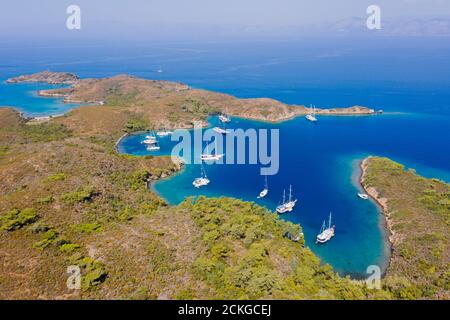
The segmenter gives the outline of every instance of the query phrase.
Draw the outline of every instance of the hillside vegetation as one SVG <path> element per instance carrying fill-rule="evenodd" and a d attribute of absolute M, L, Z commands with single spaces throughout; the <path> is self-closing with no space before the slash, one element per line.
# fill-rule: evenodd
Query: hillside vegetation
<path fill-rule="evenodd" d="M 78 135 L 77 130 L 53 123 L 29 124 L 11 109 L 0 109 L 0 139 L 3 150 L 0 161 L 0 244 L 2 251 L 0 258 L 0 299 L 89 299 L 162 299 L 227 298 L 358 299 L 390 297 L 385 291 L 368 290 L 364 284 L 336 275 L 328 265 L 321 265 L 319 259 L 304 245 L 300 227 L 281 221 L 278 216 L 255 204 L 227 198 L 213 199 L 188 199 L 177 207 L 168 207 L 165 202 L 146 188 L 146 182 L 180 169 L 166 157 L 135 157 L 118 155 L 97 136 Z M 79 266 L 82 274 L 82 286 L 80 291 L 66 288 L 67 268 L 70 264 Z M 285 237 L 286 232 L 301 237 L 296 243 Z"/>
<path fill-rule="evenodd" d="M 383 206 L 388 219 L 388 224 L 391 231 L 392 255 L 385 284 L 398 298 L 409 299 L 427 298 L 450 299 L 450 293 L 450 226 L 450 185 L 436 179 L 426 179 L 416 174 L 414 170 L 407 170 L 401 165 L 386 158 L 370 157 L 364 163 L 365 172 L 363 179 L 363 184 L 370 194 L 374 196 Z"/>
<path fill-rule="evenodd" d="M 174 173 L 182 168 L 168 157 L 118 155 L 114 147 L 116 140 L 125 133 L 163 127 L 168 128 L 189 127 L 195 119 L 205 121 L 208 115 L 228 109 L 232 114 L 275 121 L 306 112 L 306 108 L 289 106 L 269 99 L 240 100 L 230 96 L 192 89 L 178 84 L 119 76 L 114 78 L 77 80 L 73 87 L 54 90 L 43 95 L 63 95 L 69 100 L 103 102 L 103 105 L 81 107 L 64 116 L 40 121 L 23 119 L 14 109 L 0 108 L 0 299 L 217 299 L 400 299 L 435 298 L 448 299 L 449 277 L 448 254 L 449 186 L 439 181 L 422 178 L 387 159 L 371 158 L 364 163 L 364 186 L 385 207 L 393 234 L 393 254 L 390 268 L 381 290 L 369 290 L 365 283 L 338 276 L 329 265 L 322 265 L 319 260 L 304 244 L 301 227 L 283 221 L 275 214 L 253 203 L 227 198 L 205 198 L 187 199 L 178 206 L 170 207 L 147 187 L 149 182 Z M 67 267 L 77 265 L 82 273 L 81 290 L 67 289 Z M 357 114 L 368 110 L 357 106 L 352 112 Z M 299 241 L 291 241 L 287 235 L 299 236 Z"/>
<path fill-rule="evenodd" d="M 67 102 L 73 102 L 83 104 L 95 104 L 92 106 L 80 108 L 73 111 L 66 117 L 54 121 L 62 121 L 69 129 L 78 130 L 80 134 L 88 135 L 95 134 L 116 134 L 129 121 L 138 118 L 146 123 L 146 128 L 161 129 L 192 128 L 194 120 L 206 124 L 207 117 L 220 113 L 227 113 L 233 116 L 272 122 L 282 121 L 311 112 L 304 106 L 288 105 L 269 98 L 239 99 L 230 95 L 210 91 L 191 88 L 185 84 L 165 81 L 141 79 L 127 75 L 118 75 L 110 78 L 92 79 L 78 79 L 72 74 L 53 72 L 43 72 L 35 74 L 22 76 L 10 79 L 9 82 L 47 81 L 52 84 L 59 80 L 63 84 L 71 83 L 69 87 L 38 91 L 39 95 L 45 97 L 62 97 Z M 374 114 L 373 110 L 359 105 L 348 108 L 316 109 L 317 114 L 349 115 Z"/>

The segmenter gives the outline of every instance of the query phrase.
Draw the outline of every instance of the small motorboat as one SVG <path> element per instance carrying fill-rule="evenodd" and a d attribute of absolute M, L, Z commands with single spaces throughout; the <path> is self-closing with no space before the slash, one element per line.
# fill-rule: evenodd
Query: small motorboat
<path fill-rule="evenodd" d="M 265 184 L 264 189 L 260 192 L 258 197 L 257 197 L 258 199 L 263 198 L 267 195 L 269 190 L 268 189 L 267 176 L 265 176 Z"/>
<path fill-rule="evenodd" d="M 165 137 L 173 134 L 173 132 L 171 131 L 160 131 L 155 134 L 160 137 Z"/>
<path fill-rule="evenodd" d="M 222 115 L 219 115 L 219 120 L 224 123 L 226 123 L 231 122 L 231 121 L 230 117 L 224 114 L 220 114 Z"/>
<path fill-rule="evenodd" d="M 358 193 L 358 197 L 365 200 L 369 199 L 369 196 L 366 194 L 362 193 Z"/>
<path fill-rule="evenodd" d="M 157 144 L 153 144 L 148 146 L 147 147 L 147 151 L 156 151 L 160 150 L 160 148 Z"/>
<path fill-rule="evenodd" d="M 224 135 L 229 133 L 229 131 L 225 129 L 218 127 L 214 127 L 213 129 L 216 133 L 223 134 L 224 134 Z"/>

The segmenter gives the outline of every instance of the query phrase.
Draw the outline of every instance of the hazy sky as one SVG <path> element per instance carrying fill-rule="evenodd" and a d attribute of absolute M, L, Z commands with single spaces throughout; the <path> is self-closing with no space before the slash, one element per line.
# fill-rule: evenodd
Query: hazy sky
<path fill-rule="evenodd" d="M 80 5 L 82 12 L 82 21 L 85 32 L 94 33 L 107 25 L 114 30 L 138 27 L 142 28 L 153 26 L 169 26 L 173 28 L 184 25 L 195 25 L 207 27 L 211 25 L 222 26 L 260 26 L 269 27 L 297 26 L 337 21 L 343 19 L 353 17 L 366 17 L 366 8 L 371 4 L 376 4 L 381 7 L 383 17 L 388 19 L 400 17 L 418 18 L 425 17 L 443 16 L 450 17 L 450 0 L 219 0 L 85 0 L 41 0 L 37 1 L 25 0 L 4 1 L 0 9 L 0 37 L 19 35 L 31 35 L 38 34 L 42 36 L 46 33 L 55 34 L 65 32 L 66 9 L 68 5 L 75 4 Z"/>

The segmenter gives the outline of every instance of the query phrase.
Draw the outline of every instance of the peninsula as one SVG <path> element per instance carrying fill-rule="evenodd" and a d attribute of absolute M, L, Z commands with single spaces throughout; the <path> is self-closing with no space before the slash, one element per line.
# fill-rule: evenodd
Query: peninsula
<path fill-rule="evenodd" d="M 364 160 L 361 165 L 362 170 L 361 183 L 366 191 L 382 208 L 390 234 L 389 238 L 392 248 L 391 257 L 385 280 L 385 285 L 391 288 L 391 292 L 396 292 L 399 299 L 420 299 L 427 298 L 448 300 L 450 296 L 449 262 L 450 258 L 450 236 L 448 223 L 450 218 L 450 185 L 436 179 L 428 179 L 418 176 L 413 169 L 407 170 L 400 164 L 386 158 L 370 157 Z"/>
<path fill-rule="evenodd" d="M 75 111 L 73 117 L 83 121 L 97 113 L 105 120 L 112 116 L 123 119 L 137 116 L 157 128 L 191 128 L 194 121 L 201 121 L 205 122 L 208 116 L 220 113 L 226 113 L 232 116 L 271 122 L 279 122 L 309 113 L 310 109 L 302 105 L 288 105 L 269 98 L 240 99 L 229 95 L 205 90 L 190 88 L 186 84 L 155 80 L 147 80 L 125 75 L 119 75 L 111 78 L 91 79 L 79 79 L 76 75 L 64 73 L 50 72 L 21 76 L 7 81 L 11 83 L 33 81 L 68 83 L 69 87 L 38 91 L 39 95 L 45 97 L 59 97 L 70 103 L 89 104 L 98 105 Z M 316 109 L 316 114 L 331 115 L 368 115 L 376 113 L 373 109 L 360 106 L 346 108 Z M 98 106 L 108 106 L 108 108 L 98 108 Z"/>

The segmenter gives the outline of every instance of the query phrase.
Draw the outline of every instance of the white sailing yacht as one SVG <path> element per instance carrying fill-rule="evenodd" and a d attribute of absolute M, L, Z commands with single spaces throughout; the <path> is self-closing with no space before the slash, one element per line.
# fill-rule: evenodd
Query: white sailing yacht
<path fill-rule="evenodd" d="M 144 140 L 140 143 L 145 144 L 150 144 L 148 145 L 155 144 L 157 142 L 156 137 L 153 135 L 146 135 L 145 140 Z"/>
<path fill-rule="evenodd" d="M 222 123 L 226 123 L 231 122 L 231 119 L 227 113 L 223 113 L 219 115 L 219 119 Z"/>
<path fill-rule="evenodd" d="M 306 119 L 309 121 L 313 122 L 317 122 L 317 119 L 315 115 L 315 106 L 310 106 L 310 113 L 306 115 Z"/>
<path fill-rule="evenodd" d="M 197 188 L 208 185 L 210 182 L 210 181 L 207 177 L 207 176 L 202 164 L 201 169 L 201 177 L 195 178 L 195 180 L 193 182 L 193 186 Z"/>
<path fill-rule="evenodd" d="M 297 202 L 297 199 L 292 200 L 292 185 L 290 185 L 289 192 L 289 199 L 286 203 L 285 194 L 285 189 L 283 192 L 283 202 L 278 207 L 277 205 L 276 211 L 280 214 L 281 214 L 292 211 L 295 206 Z"/>
<path fill-rule="evenodd" d="M 160 147 L 156 138 L 153 134 L 152 134 L 145 136 L 145 140 L 144 140 L 140 143 L 147 145 L 147 150 L 150 151 L 155 151 L 160 150 Z"/>
<path fill-rule="evenodd" d="M 334 235 L 335 229 L 335 225 L 331 226 L 332 217 L 332 213 L 330 211 L 329 219 L 328 228 L 326 228 L 326 225 L 324 220 L 323 223 L 320 233 L 317 235 L 316 242 L 316 243 L 320 243 L 322 244 L 330 240 Z"/>
<path fill-rule="evenodd" d="M 216 161 L 221 159 L 224 155 L 225 154 L 218 154 L 217 151 L 217 139 L 215 139 L 215 152 L 216 153 L 212 154 L 209 153 L 208 144 L 206 146 L 206 153 L 201 154 L 200 158 L 204 161 Z"/>
<path fill-rule="evenodd" d="M 269 190 L 268 189 L 267 174 L 265 177 L 265 185 L 264 189 L 260 192 L 258 197 L 257 197 L 258 199 L 263 198 L 267 195 Z"/>

